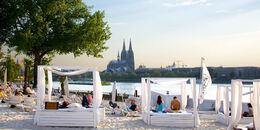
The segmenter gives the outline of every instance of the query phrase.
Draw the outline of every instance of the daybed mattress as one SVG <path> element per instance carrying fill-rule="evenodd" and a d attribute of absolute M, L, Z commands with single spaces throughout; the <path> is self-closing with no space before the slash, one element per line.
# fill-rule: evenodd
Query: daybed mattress
<path fill-rule="evenodd" d="M 162 117 L 163 116 L 167 117 L 170 116 L 183 116 L 181 117 L 186 116 L 192 116 L 192 113 L 189 113 L 185 111 L 181 111 L 181 113 L 168 113 L 154 112 L 150 111 L 150 115 L 153 116 L 158 116 Z"/>

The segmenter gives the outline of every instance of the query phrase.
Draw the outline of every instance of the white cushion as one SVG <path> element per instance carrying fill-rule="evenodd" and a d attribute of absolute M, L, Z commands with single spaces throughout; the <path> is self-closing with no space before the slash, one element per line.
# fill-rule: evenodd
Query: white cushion
<path fill-rule="evenodd" d="M 83 106 L 81 104 L 77 103 L 71 103 L 73 104 L 69 104 L 68 107 L 69 108 L 81 108 Z"/>

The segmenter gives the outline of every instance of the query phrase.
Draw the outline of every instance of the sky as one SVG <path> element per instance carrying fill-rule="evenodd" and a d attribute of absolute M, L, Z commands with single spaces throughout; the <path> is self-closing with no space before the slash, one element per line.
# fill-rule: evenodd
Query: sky
<path fill-rule="evenodd" d="M 128 50 L 130 37 L 131 38 L 135 59 L 135 64 L 136 68 L 140 65 L 144 65 L 152 68 L 170 65 L 175 61 L 180 61 L 188 67 L 198 67 L 201 63 L 200 58 L 204 57 L 207 66 L 222 66 L 226 67 L 237 66 L 260 66 L 260 0 L 83 0 L 89 6 L 93 6 L 92 12 L 99 10 L 105 11 L 105 20 L 111 28 L 112 35 L 110 39 L 106 42 L 106 46 L 110 48 L 102 53 L 104 58 L 97 58 L 89 57 L 85 55 L 75 58 L 71 55 L 57 55 L 52 62 L 53 65 L 80 65 L 87 66 L 92 65 L 96 66 L 101 70 L 105 69 L 110 60 L 115 60 L 119 51 L 121 52 L 124 38 L 126 42 L 126 47 Z"/>

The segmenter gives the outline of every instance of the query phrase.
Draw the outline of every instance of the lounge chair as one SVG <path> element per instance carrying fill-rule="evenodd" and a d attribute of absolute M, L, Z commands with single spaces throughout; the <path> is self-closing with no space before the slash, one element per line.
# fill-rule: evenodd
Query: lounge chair
<path fill-rule="evenodd" d="M 25 99 L 24 97 L 24 103 L 22 103 L 22 109 L 23 111 L 27 111 L 28 108 L 30 112 L 34 111 L 32 110 L 36 108 L 34 107 L 36 103 L 35 104 L 34 98 L 30 97 L 26 97 Z"/>

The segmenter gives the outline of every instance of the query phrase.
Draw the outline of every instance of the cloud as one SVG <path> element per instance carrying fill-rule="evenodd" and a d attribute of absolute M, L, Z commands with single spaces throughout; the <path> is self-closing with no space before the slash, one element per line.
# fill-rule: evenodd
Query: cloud
<path fill-rule="evenodd" d="M 185 1 L 174 3 L 163 3 L 163 6 L 169 7 L 173 7 L 186 6 L 196 5 L 200 4 L 201 5 L 202 4 L 207 6 L 211 6 L 212 4 L 213 3 L 209 3 L 208 0 L 185 0 Z"/>

